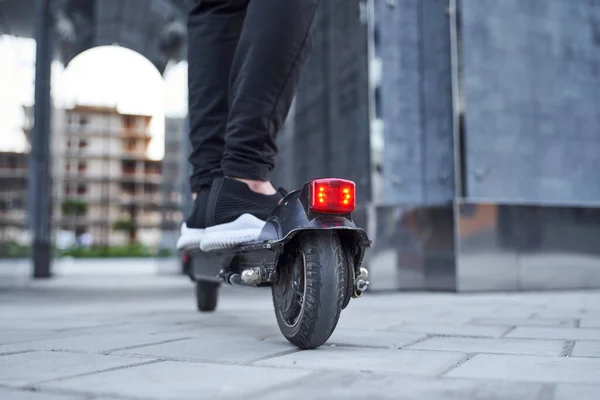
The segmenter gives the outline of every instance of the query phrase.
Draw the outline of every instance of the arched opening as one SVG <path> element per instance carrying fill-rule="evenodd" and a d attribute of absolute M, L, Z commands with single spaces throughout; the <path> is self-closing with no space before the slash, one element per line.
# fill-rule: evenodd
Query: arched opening
<path fill-rule="evenodd" d="M 35 41 L 32 39 L 22 38 L 6 35 L 0 35 L 0 80 L 0 108 L 2 112 L 2 118 L 0 118 L 0 131 L 2 139 L 0 143 L 0 151 L 22 153 L 27 152 L 29 148 L 23 128 L 27 122 L 23 107 L 33 105 L 34 85 Z"/>
<path fill-rule="evenodd" d="M 151 115 L 150 130 L 152 140 L 148 150 L 148 156 L 157 160 L 162 158 L 164 154 L 164 144 L 165 84 L 160 73 L 148 59 L 133 50 L 117 46 L 99 46 L 85 51 L 77 56 L 66 66 L 61 82 L 61 91 L 58 95 L 60 103 L 60 107 L 68 109 L 78 105 L 87 105 L 103 107 L 115 107 L 119 113 L 127 114 Z"/>
<path fill-rule="evenodd" d="M 135 51 L 119 46 L 98 46 L 80 53 L 64 67 L 59 61 L 52 62 L 51 89 L 52 105 L 51 134 L 52 216 L 53 244 L 64 254 L 77 247 L 117 246 L 126 243 L 144 245 L 146 254 L 152 254 L 160 248 L 172 248 L 183 215 L 181 211 L 182 191 L 185 173 L 184 153 L 187 137 L 184 124 L 187 116 L 187 62 L 169 63 L 163 77 L 153 62 Z M 4 113 L 0 121 L 0 169 L 3 188 L 0 192 L 0 243 L 14 243 L 25 256 L 31 240 L 28 228 L 27 191 L 29 137 L 33 122 L 35 66 L 35 40 L 1 35 L 0 40 L 0 55 L 3 61 L 0 67 L 0 106 Z M 165 156 L 167 117 L 179 121 L 178 129 L 170 135 L 172 143 L 168 161 Z"/>
<path fill-rule="evenodd" d="M 166 102 L 165 114 L 167 118 L 183 118 L 187 117 L 188 111 L 188 85 L 188 64 L 186 60 L 167 65 L 164 75 Z"/>

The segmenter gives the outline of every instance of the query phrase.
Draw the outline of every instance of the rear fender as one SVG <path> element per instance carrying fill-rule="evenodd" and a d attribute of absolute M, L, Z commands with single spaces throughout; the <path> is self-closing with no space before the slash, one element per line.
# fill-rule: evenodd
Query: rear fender
<path fill-rule="evenodd" d="M 312 212 L 308 205 L 308 184 L 302 189 L 288 193 L 279 203 L 272 213 L 263 229 L 259 238 L 259 242 L 269 242 L 273 248 L 278 248 L 279 252 L 288 253 L 285 249 L 287 244 L 298 234 L 305 231 L 320 231 L 327 230 L 336 231 L 339 235 L 341 244 L 352 259 L 347 261 L 352 263 L 355 276 L 359 274 L 359 270 L 363 260 L 366 249 L 371 243 L 365 231 L 357 226 L 352 219 L 352 214 L 328 214 Z"/>
<path fill-rule="evenodd" d="M 303 189 L 290 192 L 281 200 L 268 219 L 259 237 L 259 242 L 268 242 L 274 245 L 283 245 L 293 238 L 296 234 L 303 231 L 330 230 L 339 231 L 341 240 L 345 244 L 358 245 L 362 247 L 368 247 L 370 242 L 365 231 L 355 225 L 351 214 L 328 214 L 312 212 L 308 206 L 308 197 L 307 184 Z"/>

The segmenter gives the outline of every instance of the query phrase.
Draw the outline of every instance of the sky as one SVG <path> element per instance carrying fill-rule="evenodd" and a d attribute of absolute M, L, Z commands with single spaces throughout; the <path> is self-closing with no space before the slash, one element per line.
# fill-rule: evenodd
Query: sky
<path fill-rule="evenodd" d="M 168 65 L 163 78 L 149 60 L 137 53 L 125 48 L 114 46 L 104 46 L 91 49 L 79 55 L 69 63 L 66 69 L 56 61 L 52 66 L 52 96 L 56 106 L 69 108 L 77 104 L 115 106 L 120 112 L 147 114 L 154 116 L 149 130 L 153 137 L 149 150 L 149 158 L 160 159 L 164 154 L 164 116 L 185 116 L 187 112 L 187 66 L 185 62 Z M 35 42 L 31 39 L 16 38 L 4 35 L 0 37 L 0 120 L 0 151 L 27 151 L 27 146 L 22 129 L 24 118 L 22 105 L 33 105 L 34 91 Z"/>

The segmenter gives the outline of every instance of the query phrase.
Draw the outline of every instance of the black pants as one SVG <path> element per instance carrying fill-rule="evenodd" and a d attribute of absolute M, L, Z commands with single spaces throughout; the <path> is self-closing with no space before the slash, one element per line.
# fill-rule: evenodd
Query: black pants
<path fill-rule="evenodd" d="M 319 0 L 197 0 L 188 15 L 188 76 L 190 137 L 192 149 L 189 160 L 193 167 L 190 183 L 193 192 L 210 183 L 214 177 L 224 176 L 268 181 L 268 174 L 273 168 L 277 150 L 274 138 L 287 117 L 299 79 L 301 68 L 305 63 L 311 47 L 310 28 Z"/>

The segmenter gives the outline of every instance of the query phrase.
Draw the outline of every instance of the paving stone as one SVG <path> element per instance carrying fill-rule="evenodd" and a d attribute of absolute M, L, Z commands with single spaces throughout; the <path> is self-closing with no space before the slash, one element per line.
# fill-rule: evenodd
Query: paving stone
<path fill-rule="evenodd" d="M 125 347 L 149 345 L 171 340 L 185 339 L 188 336 L 175 333 L 158 333 L 154 334 L 141 331 L 138 328 L 138 332 L 120 333 L 101 333 L 59 338 L 44 340 L 39 340 L 23 343 L 0 346 L 0 353 L 13 351 L 28 350 L 65 350 L 87 352 L 98 352 L 121 349 Z"/>
<path fill-rule="evenodd" d="M 20 390 L 14 389 L 0 388 L 0 398 L 8 400 L 83 400 L 87 398 L 86 396 L 82 395 L 72 395 L 45 393 L 33 391 Z"/>
<path fill-rule="evenodd" d="M 468 336 L 471 337 L 500 337 L 506 333 L 511 328 L 508 326 L 486 326 L 464 325 L 434 324 L 402 324 L 390 327 L 389 330 L 405 332 L 412 332 L 425 333 L 435 335 Z"/>
<path fill-rule="evenodd" d="M 326 344 L 327 345 L 346 345 L 371 347 L 372 346 L 392 348 L 398 348 L 426 337 L 427 336 L 419 333 L 401 332 L 370 331 L 364 330 L 358 330 L 336 329 Z"/>
<path fill-rule="evenodd" d="M 534 313 L 533 318 L 548 319 L 558 318 L 559 319 L 567 319 L 571 318 L 580 319 L 584 318 L 589 317 L 596 319 L 600 317 L 600 315 L 596 313 L 590 314 L 580 309 L 575 309 L 570 310 L 554 310 L 550 309 L 539 311 Z M 550 300 L 553 301 L 560 301 L 558 300 Z"/>
<path fill-rule="evenodd" d="M 600 341 L 580 341 L 576 342 L 572 352 L 572 356 L 585 357 L 600 357 Z M 599 378 L 599 384 L 600 382 L 600 376 Z"/>
<path fill-rule="evenodd" d="M 93 400 L 123 400 L 123 397 L 115 396 L 116 397 L 110 396 L 103 396 L 99 397 L 95 396 L 94 395 Z M 89 398 L 86 398 L 86 400 L 89 400 Z"/>
<path fill-rule="evenodd" d="M 355 304 L 350 304 L 348 308 L 342 312 L 341 316 L 336 329 L 346 329 L 351 330 L 356 329 L 363 330 L 368 327 L 368 329 L 376 329 L 381 330 L 400 323 L 405 315 L 398 311 L 384 311 L 384 309 L 377 313 L 370 312 L 364 305 L 360 307 L 356 307 Z M 362 302 L 364 299 L 359 299 L 355 302 Z"/>
<path fill-rule="evenodd" d="M 225 321 L 218 325 L 210 326 L 204 326 L 200 325 L 196 327 L 187 326 L 182 330 L 175 330 L 171 331 L 180 334 L 199 337 L 213 336 L 218 337 L 225 336 L 237 340 L 238 336 L 242 338 L 251 336 L 258 338 L 264 338 L 274 336 L 282 337 L 280 331 L 275 321 L 271 323 L 258 324 L 249 320 L 247 324 L 237 322 L 233 319 L 228 323 Z"/>
<path fill-rule="evenodd" d="M 557 384 L 555 391 L 555 396 L 553 400 L 596 400 L 600 399 L 600 385 L 585 385 L 563 384 Z"/>
<path fill-rule="evenodd" d="M 25 318 L 23 315 L 18 318 L 11 318 L 2 326 L 25 328 L 32 331 L 47 331 L 55 334 L 75 331 L 79 330 L 94 329 L 115 326 L 123 321 L 107 320 L 88 316 L 76 315 L 70 315 L 64 316 L 60 316 L 41 316 L 34 318 Z"/>
<path fill-rule="evenodd" d="M 234 337 L 224 335 L 220 337 L 213 336 L 201 338 L 197 338 L 162 344 L 115 352 L 114 354 L 128 355 L 129 354 L 144 355 L 162 357 L 171 357 L 177 359 L 201 361 L 236 362 L 243 363 L 262 357 L 286 351 L 293 351 L 297 349 L 286 341 L 274 341 L 259 340 L 253 337 L 236 336 Z"/>
<path fill-rule="evenodd" d="M 0 331 L 0 345 L 7 344 L 17 343 L 48 338 L 57 337 L 59 336 L 59 333 L 49 330 L 27 329 L 5 329 Z"/>
<path fill-rule="evenodd" d="M 563 326 L 572 327 L 576 326 L 577 319 L 536 319 L 514 318 L 477 318 L 470 321 L 471 324 L 480 325 L 489 325 L 512 326 Z"/>
<path fill-rule="evenodd" d="M 354 370 L 359 369 L 365 371 L 392 371 L 410 374 L 434 376 L 451 367 L 464 357 L 463 353 L 441 352 L 430 352 L 403 350 L 393 350 L 329 347 L 325 347 L 310 351 L 298 352 L 254 363 L 257 365 L 309 369 L 322 370 Z"/>
<path fill-rule="evenodd" d="M 33 352 L 13 354 L 0 357 L 0 383 L 15 385 L 24 385 L 30 383 L 79 374 L 93 372 L 111 368 L 133 365 L 148 361 L 137 358 L 108 356 L 104 355 L 71 353 L 40 351 Z"/>
<path fill-rule="evenodd" d="M 451 379 L 437 379 L 405 376 L 389 373 L 353 373 L 333 372 L 327 371 L 315 376 L 311 376 L 310 383 L 298 382 L 261 393 L 249 394 L 247 398 L 266 400 L 297 399 L 327 399 L 378 400 L 464 400 L 471 399 L 502 400 L 548 400 L 539 396 L 542 389 L 541 384 L 506 382 L 498 381 Z"/>
<path fill-rule="evenodd" d="M 423 350 L 452 351 L 471 353 L 517 354 L 530 355 L 560 356 L 565 342 L 561 341 L 506 339 L 470 338 L 448 337 L 436 337 L 420 342 L 406 348 L 408 349 Z"/>
<path fill-rule="evenodd" d="M 304 382 L 312 372 L 307 371 L 211 364 L 164 361 L 154 364 L 140 366 L 116 371 L 111 371 L 42 384 L 41 389 L 49 388 L 78 391 L 96 394 L 102 396 L 125 396 L 165 400 L 170 399 L 182 400 L 189 399 L 212 399 L 224 396 L 242 395 L 253 391 L 266 393 L 271 386 L 283 385 L 287 382 L 298 380 Z"/>
<path fill-rule="evenodd" d="M 597 383 L 600 378 L 600 359 L 556 357 L 502 355 L 480 354 L 450 372 L 444 376 L 451 377 L 512 380 L 516 381 L 582 383 Z"/>
<path fill-rule="evenodd" d="M 444 323 L 457 324 L 462 324 L 467 323 L 473 319 L 473 312 L 470 313 L 463 311 L 458 312 L 450 310 L 447 311 L 438 309 L 430 310 L 412 310 L 396 309 L 387 307 L 380 309 L 378 313 L 373 313 L 368 309 L 364 307 L 357 307 L 351 305 L 352 308 L 343 311 L 339 324 L 343 326 L 346 324 L 353 324 L 353 328 L 363 329 L 367 326 L 379 329 L 383 329 L 390 326 L 402 324 L 440 324 Z M 371 306 L 370 309 L 377 309 L 376 306 Z"/>
<path fill-rule="evenodd" d="M 507 338 L 522 338 L 545 339 L 577 340 L 600 340 L 600 329 L 588 328 L 576 328 L 558 327 L 554 328 L 544 327 L 518 327 L 506 335 Z"/>

